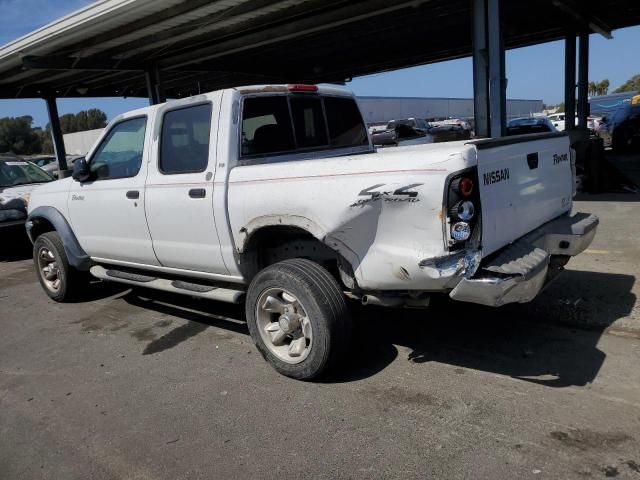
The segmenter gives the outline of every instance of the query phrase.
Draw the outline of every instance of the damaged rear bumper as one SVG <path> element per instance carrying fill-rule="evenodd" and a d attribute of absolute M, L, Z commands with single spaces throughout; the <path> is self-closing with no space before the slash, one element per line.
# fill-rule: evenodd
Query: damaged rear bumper
<path fill-rule="evenodd" d="M 534 299 L 553 276 L 550 267 L 551 258 L 565 258 L 579 254 L 591 244 L 597 230 L 598 218 L 594 215 L 579 213 L 571 217 L 562 216 L 544 225 L 503 249 L 487 262 L 483 262 L 471 277 L 462 279 L 450 293 L 450 297 L 455 300 L 491 306 L 499 306 L 510 303 L 525 303 Z"/>

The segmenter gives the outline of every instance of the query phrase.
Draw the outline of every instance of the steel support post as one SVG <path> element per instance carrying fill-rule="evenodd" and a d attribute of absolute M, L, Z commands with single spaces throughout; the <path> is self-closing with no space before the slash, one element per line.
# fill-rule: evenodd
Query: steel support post
<path fill-rule="evenodd" d="M 565 38 L 565 90 L 564 94 L 565 110 L 565 130 L 569 131 L 575 128 L 576 86 L 576 37 L 574 32 L 569 32 Z"/>
<path fill-rule="evenodd" d="M 489 72 L 489 97 L 490 119 L 491 137 L 500 137 L 506 135 L 506 90 L 507 82 L 505 74 L 505 52 L 502 28 L 502 0 L 487 0 L 487 37 Z"/>
<path fill-rule="evenodd" d="M 46 102 L 53 145 L 55 155 L 58 163 L 60 174 L 60 178 L 64 177 L 67 170 L 66 155 L 63 136 L 61 129 L 58 111 L 57 107 L 56 98 L 49 95 L 44 98 Z"/>
<path fill-rule="evenodd" d="M 588 95 L 588 79 L 589 73 L 588 69 L 589 59 L 589 32 L 583 32 L 579 34 L 578 72 L 578 128 L 585 130 L 587 129 L 587 118 L 589 114 Z"/>
<path fill-rule="evenodd" d="M 474 130 L 477 137 L 490 137 L 489 109 L 488 58 L 486 23 L 486 0 L 473 0 L 472 20 L 473 34 L 473 77 L 474 99 Z"/>
<path fill-rule="evenodd" d="M 159 68 L 157 66 L 153 66 L 145 70 L 145 78 L 148 96 L 150 105 L 155 105 L 166 101 Z"/>

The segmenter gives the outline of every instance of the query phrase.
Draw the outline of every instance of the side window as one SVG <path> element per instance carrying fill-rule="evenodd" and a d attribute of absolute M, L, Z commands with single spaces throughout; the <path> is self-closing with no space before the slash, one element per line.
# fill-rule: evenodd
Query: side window
<path fill-rule="evenodd" d="M 268 154 L 293 150 L 295 146 L 293 138 L 287 98 L 283 96 L 274 96 L 270 97 L 249 97 L 244 100 L 243 110 L 241 150 L 242 155 Z"/>
<path fill-rule="evenodd" d="M 162 126 L 159 160 L 160 171 L 165 174 L 195 173 L 205 171 L 208 165 L 212 104 L 203 104 L 170 111 L 164 114 Z"/>
<path fill-rule="evenodd" d="M 368 144 L 368 138 L 365 126 L 355 100 L 349 98 L 329 97 L 324 97 L 327 120 L 329 128 L 330 142 L 332 147 L 352 147 L 366 145 Z M 394 128 L 395 124 L 390 127 Z"/>
<path fill-rule="evenodd" d="M 324 146 L 328 145 L 326 128 L 321 100 L 319 97 L 293 97 L 290 101 L 295 133 L 297 148 L 307 148 Z"/>
<path fill-rule="evenodd" d="M 138 173 L 142 162 L 146 124 L 146 116 L 122 121 L 114 126 L 98 148 L 91 160 L 91 169 L 95 174 L 96 180 L 132 177 Z"/>

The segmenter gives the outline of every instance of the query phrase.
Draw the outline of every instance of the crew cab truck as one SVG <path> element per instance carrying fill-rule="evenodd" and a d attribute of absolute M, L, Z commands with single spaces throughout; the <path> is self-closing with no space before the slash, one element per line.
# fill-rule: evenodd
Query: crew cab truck
<path fill-rule="evenodd" d="M 599 219 L 586 213 L 572 213 L 573 159 L 567 135 L 556 133 L 374 150 L 354 96 L 340 88 L 309 85 L 271 85 L 227 89 L 132 111 L 114 118 L 87 156 L 75 163 L 73 176 L 38 188 L 31 194 L 27 229 L 34 246 L 34 260 L 41 286 L 53 300 L 64 302 L 83 290 L 88 272 L 96 278 L 226 302 L 245 303 L 249 331 L 261 354 L 281 373 L 299 379 L 312 379 L 337 363 L 348 345 L 351 327 L 348 299 L 383 306 L 427 307 L 432 296 L 446 294 L 455 300 L 493 306 L 532 300 L 571 257 L 583 251 L 594 237 Z"/>

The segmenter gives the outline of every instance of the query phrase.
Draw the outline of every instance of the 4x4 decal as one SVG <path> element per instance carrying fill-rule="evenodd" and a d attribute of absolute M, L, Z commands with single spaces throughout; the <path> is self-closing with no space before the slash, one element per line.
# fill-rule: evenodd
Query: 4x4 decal
<path fill-rule="evenodd" d="M 352 207 L 361 207 L 367 204 L 377 201 L 404 203 L 414 203 L 420 201 L 417 191 L 410 191 L 414 188 L 424 184 L 419 183 L 415 183 L 391 190 L 385 190 L 377 191 L 380 187 L 384 187 L 386 184 L 377 184 L 362 190 L 357 196 L 368 197 L 368 198 L 358 200 L 349 206 Z"/>

